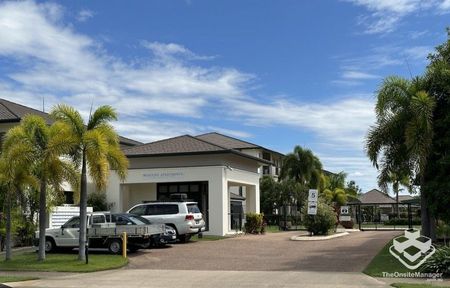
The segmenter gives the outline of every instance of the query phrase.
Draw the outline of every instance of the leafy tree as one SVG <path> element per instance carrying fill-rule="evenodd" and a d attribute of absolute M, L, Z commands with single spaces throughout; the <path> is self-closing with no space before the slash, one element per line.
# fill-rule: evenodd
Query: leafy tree
<path fill-rule="evenodd" d="M 48 189 L 52 188 L 56 191 L 62 191 L 61 184 L 66 180 L 76 187 L 76 170 L 70 161 L 66 161 L 61 157 L 71 151 L 74 144 L 74 140 L 68 132 L 68 127 L 62 123 L 58 123 L 48 126 L 42 117 L 34 115 L 29 115 L 24 117 L 19 125 L 10 129 L 6 135 L 3 145 L 3 161 L 10 164 L 5 165 L 9 171 L 6 174 L 6 179 L 16 190 L 18 195 L 22 195 L 22 189 L 18 189 L 22 183 L 22 179 L 39 179 L 39 245 L 38 260 L 43 261 L 45 258 L 45 234 L 47 206 L 46 207 Z M 15 160 L 18 164 L 13 167 L 9 167 Z"/>
<path fill-rule="evenodd" d="M 418 184 L 423 188 L 425 170 L 432 143 L 433 134 L 432 119 L 435 102 L 424 90 L 424 81 L 421 77 L 410 80 L 392 76 L 384 80 L 378 92 L 376 107 L 376 124 L 370 128 L 366 141 L 367 153 L 374 166 L 379 170 L 381 174 L 386 174 L 390 171 L 409 171 L 409 175 L 415 178 Z M 422 233 L 427 236 L 432 236 L 431 224 L 432 220 L 428 210 L 428 202 L 426 193 L 421 193 Z"/>
<path fill-rule="evenodd" d="M 357 196 L 358 195 L 362 193 L 362 189 L 358 186 L 354 180 L 349 180 L 351 181 L 347 182 L 347 185 L 345 189 L 348 195 L 352 195 L 351 196 L 356 198 Z"/>
<path fill-rule="evenodd" d="M 98 190 L 104 190 L 106 186 L 110 169 L 115 170 L 121 180 L 125 179 L 128 166 L 128 160 L 120 149 L 119 138 L 113 127 L 110 125 L 110 121 L 117 120 L 117 115 L 115 111 L 112 107 L 107 105 L 98 107 L 90 116 L 86 126 L 83 119 L 78 111 L 71 107 L 66 105 L 58 105 L 51 110 L 51 116 L 56 120 L 70 126 L 71 134 L 76 140 L 76 145 L 72 152 L 72 156 L 75 162 L 81 164 L 80 213 L 79 254 L 78 259 L 85 261 L 87 198 L 87 169 Z"/>
<path fill-rule="evenodd" d="M 280 174 L 280 179 L 293 179 L 305 187 L 312 188 L 319 188 L 321 180 L 322 172 L 322 165 L 318 157 L 314 155 L 312 151 L 308 149 L 305 149 L 300 146 L 296 146 L 293 152 L 286 155 L 283 161 L 282 168 Z"/>
<path fill-rule="evenodd" d="M 19 144 L 14 149 L 10 149 L 14 151 L 8 151 L 9 154 L 3 153 L 0 159 L 0 181 L 1 183 L 0 190 L 3 194 L 5 210 L 5 233 L 6 237 L 5 242 L 5 260 L 11 260 L 12 255 L 11 250 L 12 218 L 12 213 L 13 203 L 18 199 L 14 197 L 21 193 L 22 189 L 27 185 L 37 186 L 37 179 L 30 174 L 28 170 L 30 168 L 26 164 L 23 158 L 19 157 L 25 150 L 27 148 Z"/>
<path fill-rule="evenodd" d="M 429 56 L 430 63 L 425 74 L 425 86 L 428 93 L 436 102 L 436 107 L 433 114 L 433 128 L 434 136 L 428 163 L 426 167 L 425 182 L 423 189 L 428 198 L 429 207 L 437 217 L 450 223 L 450 179 L 449 175 L 450 167 L 450 89 L 450 29 L 447 29 L 448 35 L 448 39 L 441 45 L 436 48 L 435 52 Z"/>

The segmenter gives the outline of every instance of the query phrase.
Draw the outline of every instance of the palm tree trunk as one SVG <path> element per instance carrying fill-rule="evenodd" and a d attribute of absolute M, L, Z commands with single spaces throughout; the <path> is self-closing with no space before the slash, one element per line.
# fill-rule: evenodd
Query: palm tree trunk
<path fill-rule="evenodd" d="M 427 199 L 425 195 L 425 193 L 423 193 L 423 189 L 421 189 L 421 219 L 422 235 L 429 237 L 431 236 L 430 220 L 429 211 L 427 205 Z"/>
<path fill-rule="evenodd" d="M 5 260 L 11 260 L 12 255 L 11 250 L 11 195 L 10 191 L 7 191 L 6 196 L 6 228 L 5 250 Z"/>
<path fill-rule="evenodd" d="M 44 261 L 46 256 L 45 253 L 45 247 L 46 213 L 46 202 L 47 184 L 45 179 L 43 179 L 40 184 L 39 207 L 39 244 L 38 257 L 38 261 Z"/>
<path fill-rule="evenodd" d="M 86 159 L 85 150 L 83 150 L 82 161 L 82 165 L 80 195 L 80 221 L 79 244 L 79 252 L 78 259 L 81 261 L 85 261 L 86 257 L 85 253 L 86 251 L 86 239 L 87 217 L 87 184 L 86 163 Z"/>

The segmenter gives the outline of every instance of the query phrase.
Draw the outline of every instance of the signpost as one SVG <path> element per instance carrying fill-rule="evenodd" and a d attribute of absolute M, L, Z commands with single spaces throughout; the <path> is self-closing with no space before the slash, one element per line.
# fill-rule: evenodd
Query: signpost
<path fill-rule="evenodd" d="M 349 206 L 341 206 L 340 210 L 339 221 L 351 221 L 350 211 Z"/>
<path fill-rule="evenodd" d="M 318 194 L 318 190 L 316 189 L 311 189 L 309 190 L 308 203 L 308 215 L 316 215 L 317 213 L 317 208 Z"/>

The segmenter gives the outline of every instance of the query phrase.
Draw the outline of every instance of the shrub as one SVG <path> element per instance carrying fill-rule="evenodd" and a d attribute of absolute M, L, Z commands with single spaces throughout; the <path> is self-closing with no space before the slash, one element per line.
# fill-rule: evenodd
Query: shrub
<path fill-rule="evenodd" d="M 304 211 L 304 224 L 307 230 L 314 235 L 327 235 L 331 229 L 335 226 L 337 219 L 336 214 L 333 208 L 323 202 L 319 201 L 318 204 L 317 215 L 307 215 L 307 207 Z"/>
<path fill-rule="evenodd" d="M 89 194 L 88 193 L 87 205 L 93 207 L 93 211 L 107 211 L 109 207 L 108 206 L 106 199 L 106 194 L 101 192 L 93 192 Z"/>
<path fill-rule="evenodd" d="M 348 229 L 352 229 L 354 227 L 354 223 L 351 219 L 350 221 L 340 221 L 340 223 L 344 228 Z"/>
<path fill-rule="evenodd" d="M 426 261 L 420 268 L 422 272 L 435 273 L 443 273 L 445 277 L 446 276 L 450 276 L 450 247 L 449 247 L 443 246 L 445 247 L 438 248 L 434 254 L 429 258 Z"/>
<path fill-rule="evenodd" d="M 246 222 L 244 228 L 245 232 L 251 234 L 256 234 L 263 233 L 265 232 L 264 217 L 262 213 L 258 213 L 248 212 L 250 213 L 246 213 Z"/>

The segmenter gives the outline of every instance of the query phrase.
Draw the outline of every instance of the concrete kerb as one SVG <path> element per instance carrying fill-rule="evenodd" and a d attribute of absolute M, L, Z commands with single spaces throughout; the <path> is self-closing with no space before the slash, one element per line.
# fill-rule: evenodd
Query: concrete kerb
<path fill-rule="evenodd" d="M 290 240 L 295 241 L 319 241 L 332 239 L 341 237 L 349 235 L 349 233 L 347 232 L 340 232 L 335 234 L 322 236 L 292 236 L 290 239 Z"/>

